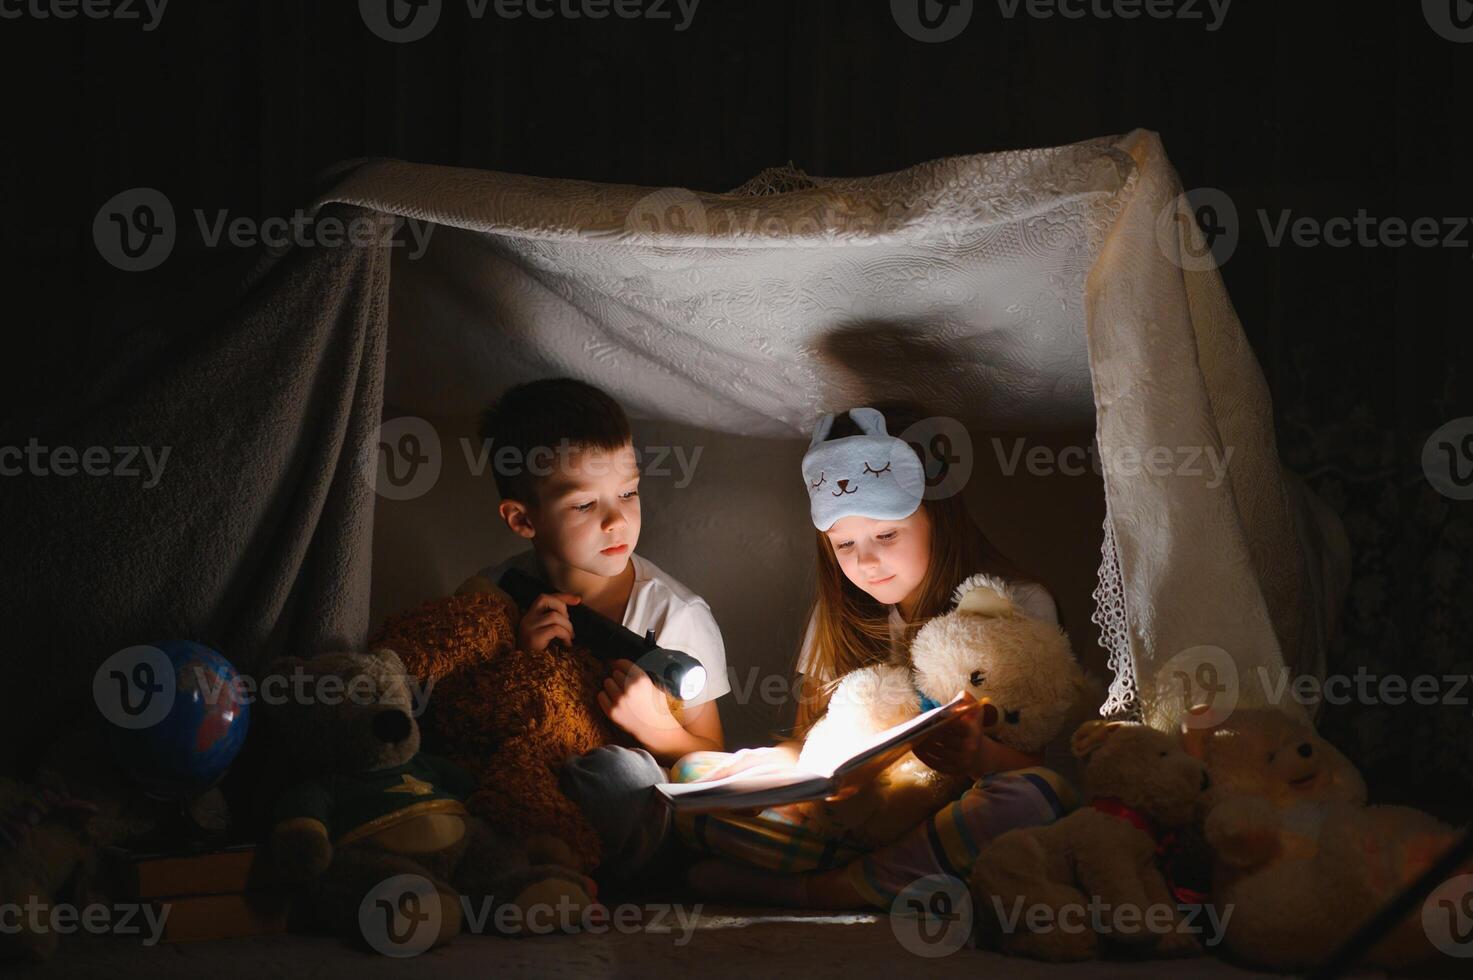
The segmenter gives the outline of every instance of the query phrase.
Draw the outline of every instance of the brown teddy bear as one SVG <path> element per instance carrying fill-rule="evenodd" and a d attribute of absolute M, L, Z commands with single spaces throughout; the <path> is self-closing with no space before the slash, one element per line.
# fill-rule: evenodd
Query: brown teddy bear
<path fill-rule="evenodd" d="M 1235 911 L 1225 933 L 1225 946 L 1233 954 L 1256 965 L 1280 969 L 1306 969 L 1323 961 L 1383 904 L 1426 869 L 1455 841 L 1453 828 L 1420 811 L 1398 806 L 1365 806 L 1366 787 L 1357 769 L 1304 720 L 1272 708 L 1238 709 L 1222 721 L 1188 728 L 1186 748 L 1204 761 L 1213 782 L 1203 834 L 1215 858 L 1213 877 L 1214 901 Z M 1367 964 L 1396 969 L 1409 968 L 1438 956 L 1416 910 L 1366 955 Z"/>
<path fill-rule="evenodd" d="M 807 736 L 798 765 L 817 770 L 845 759 L 859 740 L 909 719 L 922 711 L 921 697 L 943 704 L 963 690 L 981 700 L 987 733 L 1001 743 L 1028 754 L 1039 753 L 1081 716 L 1095 691 L 1073 657 L 1068 637 L 1057 625 L 1027 616 L 1018 604 L 1010 582 L 980 573 L 965 580 L 953 593 L 953 610 L 924 624 L 911 644 L 911 666 L 879 665 L 847 673 L 834 692 L 827 711 Z M 970 779 L 938 774 L 909 752 L 850 798 L 812 806 L 815 822 L 875 846 L 895 839 L 962 792 Z"/>
<path fill-rule="evenodd" d="M 446 943 L 458 933 L 467 910 L 513 932 L 535 926 L 529 914 L 535 904 L 578 915 L 591 904 L 592 882 L 558 863 L 571 859 L 566 846 L 552 838 L 527 838 L 525 849 L 467 811 L 462 799 L 475 786 L 471 776 L 448 761 L 420 751 L 420 734 L 405 666 L 391 650 L 371 653 L 326 653 L 310 659 L 279 658 L 268 667 L 267 678 L 284 678 L 290 695 L 262 701 L 273 755 L 300 777 L 276 798 L 268 846 L 282 879 L 302 886 L 291 916 L 294 928 L 323 928 L 366 942 L 385 953 L 384 942 L 409 937 L 427 947 Z M 514 916 L 501 911 L 507 903 L 517 907 Z"/>
<path fill-rule="evenodd" d="M 1100 953 L 1102 914 L 1111 918 L 1102 928 L 1111 940 L 1140 947 L 1162 955 L 1195 955 L 1202 950 L 1193 933 L 1184 926 L 1178 901 L 1157 863 L 1167 835 L 1198 820 L 1210 784 L 1205 766 L 1186 752 L 1179 737 L 1135 723 L 1091 720 L 1075 731 L 1070 748 L 1083 763 L 1088 804 L 1052 824 L 1004 832 L 979 854 L 969 885 L 983 943 L 1013 954 L 1053 961 L 1086 960 Z"/>
<path fill-rule="evenodd" d="M 482 576 L 468 580 L 453 597 L 431 600 L 389 619 L 369 645 L 396 651 L 411 674 L 434 686 L 423 720 L 427 744 L 469 772 L 475 783 L 466 803 L 469 810 L 522 837 L 545 833 L 564 841 L 572 851 L 573 866 L 590 872 L 600 864 L 603 848 L 597 830 L 559 786 L 558 771 L 566 759 L 608 744 L 633 745 L 632 738 L 612 724 L 598 707 L 596 698 L 608 669 L 583 647 L 529 652 L 518 650 L 515 638 L 520 615 L 514 600 Z"/>

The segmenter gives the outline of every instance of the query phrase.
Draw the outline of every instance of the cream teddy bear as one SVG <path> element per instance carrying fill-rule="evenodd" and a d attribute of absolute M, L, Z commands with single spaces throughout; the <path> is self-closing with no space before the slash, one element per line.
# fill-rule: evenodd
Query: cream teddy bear
<path fill-rule="evenodd" d="M 1201 814 L 1209 783 L 1205 766 L 1185 751 L 1180 738 L 1140 724 L 1093 719 L 1076 730 L 1070 747 L 1084 763 L 1084 785 L 1091 802 L 1050 825 L 1012 830 L 997 837 L 976 859 L 969 882 L 982 943 L 1010 953 L 1051 961 L 1083 960 L 1099 954 L 1103 930 L 1111 941 L 1147 948 L 1160 955 L 1191 955 L 1201 951 L 1194 933 L 1184 926 L 1182 911 L 1157 862 L 1164 835 L 1193 823 Z"/>
<path fill-rule="evenodd" d="M 890 664 L 867 667 L 845 675 L 831 697 L 826 713 L 809 733 L 800 756 L 799 767 L 824 772 L 851 755 L 857 742 L 918 715 L 922 697 L 943 704 L 965 690 L 981 701 L 986 730 L 995 740 L 1027 754 L 1039 753 L 1084 711 L 1093 689 L 1073 657 L 1068 638 L 1057 625 L 1025 615 L 1011 583 L 982 573 L 966 579 L 953 593 L 954 609 L 922 626 L 911 646 L 912 668 Z M 910 752 L 851 797 L 815 807 L 815 822 L 873 846 L 889 842 L 959 795 L 971 779 L 937 773 Z"/>
<path fill-rule="evenodd" d="M 1424 813 L 1400 806 L 1365 806 L 1366 787 L 1354 765 L 1304 721 L 1274 708 L 1237 709 L 1224 720 L 1187 729 L 1187 749 L 1204 761 L 1213 783 L 1203 834 L 1214 855 L 1213 901 L 1235 910 L 1225 934 L 1225 946 L 1236 955 L 1255 964 L 1282 969 L 1304 969 L 1322 962 L 1382 905 L 1429 866 L 1455 839 L 1454 829 Z M 1395 969 L 1410 967 L 1437 956 L 1418 912 L 1413 912 L 1366 956 L 1367 963 Z"/>

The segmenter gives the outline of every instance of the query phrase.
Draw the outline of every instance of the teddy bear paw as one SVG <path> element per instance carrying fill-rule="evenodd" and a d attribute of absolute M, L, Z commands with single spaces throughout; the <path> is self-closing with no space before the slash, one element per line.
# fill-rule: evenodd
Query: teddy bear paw
<path fill-rule="evenodd" d="M 520 913 L 508 920 L 508 931 L 515 935 L 534 935 L 574 931 L 587 918 L 597 918 L 601 908 L 590 896 L 588 886 L 592 883 L 583 877 L 581 884 L 563 876 L 538 881 L 522 889 L 511 902 Z"/>
<path fill-rule="evenodd" d="M 270 844 L 275 864 L 285 881 L 305 881 L 316 877 L 324 872 L 330 864 L 333 856 L 333 848 L 325 833 L 309 826 L 305 822 L 300 825 L 282 824 L 273 832 Z"/>

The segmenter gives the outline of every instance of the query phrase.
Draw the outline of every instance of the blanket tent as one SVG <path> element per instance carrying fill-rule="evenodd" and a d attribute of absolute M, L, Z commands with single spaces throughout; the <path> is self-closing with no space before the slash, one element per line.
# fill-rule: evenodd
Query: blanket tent
<path fill-rule="evenodd" d="M 474 437 L 476 415 L 489 398 L 516 381 L 565 373 L 604 386 L 629 410 L 646 472 L 642 552 L 709 599 L 725 636 L 736 699 L 724 713 L 732 743 L 758 742 L 775 729 L 811 592 L 813 538 L 797 464 L 821 413 L 889 398 L 910 398 L 964 424 L 972 439 L 968 503 L 995 542 L 1054 589 L 1081 660 L 1112 683 L 1105 711 L 1172 723 L 1184 664 L 1226 655 L 1241 701 L 1262 701 L 1278 669 L 1322 675 L 1326 645 L 1349 572 L 1339 521 L 1279 464 L 1268 391 L 1219 277 L 1181 213 L 1179 181 L 1154 133 L 1138 131 L 1066 146 L 944 159 L 875 178 L 831 179 L 773 170 L 728 194 L 592 184 L 374 159 L 342 168 L 317 217 L 410 219 L 426 234 L 422 255 L 408 226 L 395 246 L 296 247 L 262 261 L 223 318 L 137 331 L 43 418 L 40 435 L 54 444 L 170 446 L 169 466 L 155 488 L 127 480 L 35 480 L 16 489 L 26 518 L 0 529 L 0 545 L 29 576 L 11 604 L 30 676 L 7 687 L 7 724 L 23 725 L 89 693 L 92 671 L 115 649 L 178 634 L 208 641 L 250 672 L 274 654 L 360 644 L 385 613 L 440 593 L 523 544 L 494 521 L 495 491 Z M 428 474 L 413 491 L 378 480 L 377 467 L 406 435 Z M 1062 465 L 1095 439 L 1104 477 Z M 1154 446 L 1172 452 L 1169 471 L 1128 460 Z M 1225 478 L 1206 464 L 1228 458 Z M 87 601 L 59 607 L 82 587 Z"/>

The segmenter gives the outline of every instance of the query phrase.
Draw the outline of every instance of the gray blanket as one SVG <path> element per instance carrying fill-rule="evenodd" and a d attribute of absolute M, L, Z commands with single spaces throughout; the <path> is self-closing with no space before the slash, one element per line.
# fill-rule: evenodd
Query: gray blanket
<path fill-rule="evenodd" d="M 0 435 L 6 477 L 0 480 L 0 550 L 12 572 L 1 585 L 11 674 L 0 688 L 0 772 L 24 772 L 47 741 L 98 716 L 90 691 L 95 670 L 109 655 L 124 647 L 172 637 L 196 639 L 218 649 L 243 672 L 254 671 L 274 654 L 362 642 L 367 626 L 373 491 L 357 464 L 360 447 L 370 444 L 381 411 L 386 333 L 387 256 L 383 247 L 299 248 L 258 265 L 225 318 L 183 314 L 129 333 L 71 385 L 57 384 L 55 396 L 30 418 L 6 421 Z M 346 219 L 361 209 L 335 205 Z"/>

